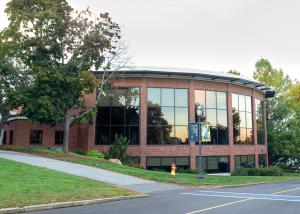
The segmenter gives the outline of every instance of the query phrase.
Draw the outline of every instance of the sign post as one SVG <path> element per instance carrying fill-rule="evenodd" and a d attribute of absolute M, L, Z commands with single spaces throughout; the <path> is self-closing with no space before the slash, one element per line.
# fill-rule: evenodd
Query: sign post
<path fill-rule="evenodd" d="M 201 179 L 203 179 L 204 178 L 202 166 L 202 153 L 201 148 L 202 142 L 210 142 L 211 140 L 210 127 L 210 123 L 206 122 L 200 122 L 198 123 L 190 123 L 189 126 L 189 138 L 191 142 L 198 142 L 199 144 L 199 158 L 198 162 L 199 172 L 198 178 Z"/>

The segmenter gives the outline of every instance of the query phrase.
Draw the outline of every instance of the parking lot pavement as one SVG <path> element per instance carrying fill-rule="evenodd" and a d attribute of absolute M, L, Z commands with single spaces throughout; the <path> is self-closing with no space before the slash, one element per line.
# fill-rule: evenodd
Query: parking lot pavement
<path fill-rule="evenodd" d="M 300 181 L 292 181 L 281 183 L 267 184 L 239 187 L 211 189 L 207 190 L 202 189 L 174 190 L 154 193 L 151 197 L 109 203 L 82 207 L 77 207 L 64 209 L 44 211 L 38 213 L 44 213 L 55 214 L 62 213 L 69 214 L 84 213 L 123 214 L 178 214 L 194 214 L 198 213 L 217 214 L 283 214 L 296 214 L 300 213 Z"/>

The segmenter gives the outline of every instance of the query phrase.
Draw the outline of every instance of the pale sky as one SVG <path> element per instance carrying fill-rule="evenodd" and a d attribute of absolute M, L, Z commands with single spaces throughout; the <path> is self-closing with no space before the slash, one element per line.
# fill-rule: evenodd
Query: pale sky
<path fill-rule="evenodd" d="M 70 0 L 69 2 L 74 8 L 85 9 L 88 5 L 94 13 L 109 12 L 114 20 L 121 25 L 123 35 L 123 39 L 128 46 L 128 54 L 136 66 L 155 66 L 188 68 L 226 72 L 231 69 L 235 69 L 241 72 L 245 77 L 252 77 L 256 60 L 262 57 L 269 59 L 273 67 L 282 69 L 293 78 L 300 79 L 300 0 L 125 0 Z M 1 0 L 0 5 L 0 30 L 7 24 L 7 18 L 3 11 L 7 0 Z"/>

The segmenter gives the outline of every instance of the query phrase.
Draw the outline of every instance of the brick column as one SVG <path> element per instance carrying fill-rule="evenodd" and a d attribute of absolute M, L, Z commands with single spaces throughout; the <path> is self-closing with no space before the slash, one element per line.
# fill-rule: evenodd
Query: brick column
<path fill-rule="evenodd" d="M 232 154 L 234 150 L 233 133 L 233 128 L 232 111 L 232 95 L 231 91 L 227 90 L 227 106 L 228 112 L 227 110 L 228 124 L 228 142 L 229 150 L 231 155 L 230 156 L 230 161 L 229 159 L 230 165 L 230 172 L 233 172 L 235 167 L 234 160 L 234 155 Z"/>
<path fill-rule="evenodd" d="M 147 83 L 145 78 L 141 80 L 143 81 L 142 82 L 140 94 L 140 106 L 141 104 L 140 113 L 140 162 L 141 160 L 140 165 L 145 168 L 146 168 L 146 154 L 147 128 Z"/>
<path fill-rule="evenodd" d="M 189 122 L 191 123 L 195 122 L 195 101 L 194 82 L 195 81 L 191 80 L 189 82 L 190 87 L 189 88 Z M 194 170 L 195 168 L 196 170 L 196 157 L 198 149 L 198 146 L 195 145 L 195 142 L 190 142 L 190 169 Z"/>

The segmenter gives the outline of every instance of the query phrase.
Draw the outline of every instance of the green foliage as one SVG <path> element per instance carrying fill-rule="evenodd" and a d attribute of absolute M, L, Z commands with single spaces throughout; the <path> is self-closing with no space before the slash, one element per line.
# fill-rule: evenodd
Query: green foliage
<path fill-rule="evenodd" d="M 236 70 L 229 70 L 228 73 L 231 74 L 238 75 L 239 77 L 240 73 L 240 72 Z"/>
<path fill-rule="evenodd" d="M 283 171 L 280 167 L 276 166 L 270 166 L 272 167 L 262 168 L 245 168 L 237 169 L 231 174 L 234 176 L 283 176 Z"/>
<path fill-rule="evenodd" d="M 102 159 L 104 159 L 104 154 L 97 150 L 92 150 L 88 151 L 85 155 L 85 156 L 97 158 Z"/>
<path fill-rule="evenodd" d="M 108 153 L 108 158 L 111 158 L 118 159 L 124 164 L 129 163 L 129 157 L 127 153 L 127 150 L 129 142 L 126 137 L 116 135 L 114 143 L 110 146 Z"/>

